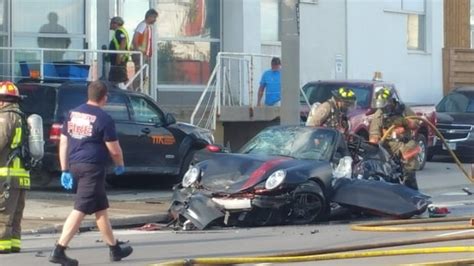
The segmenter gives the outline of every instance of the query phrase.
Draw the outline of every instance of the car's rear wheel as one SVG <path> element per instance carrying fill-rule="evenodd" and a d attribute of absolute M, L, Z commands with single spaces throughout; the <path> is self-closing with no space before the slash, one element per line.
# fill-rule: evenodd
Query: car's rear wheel
<path fill-rule="evenodd" d="M 418 165 L 418 169 L 416 170 L 422 170 L 424 167 L 428 158 L 427 140 L 425 136 L 421 134 L 420 133 L 417 137 L 417 142 L 421 149 L 420 153 L 417 155 Z"/>
<path fill-rule="evenodd" d="M 327 202 L 323 192 L 319 184 L 313 181 L 307 181 L 297 187 L 293 193 L 293 198 L 290 209 L 289 219 L 289 223 L 294 224 L 308 224 L 323 220 L 327 217 Z"/>
<path fill-rule="evenodd" d="M 50 184 L 54 174 L 45 170 L 33 168 L 30 172 L 31 187 L 35 188 L 39 188 L 48 186 Z"/>

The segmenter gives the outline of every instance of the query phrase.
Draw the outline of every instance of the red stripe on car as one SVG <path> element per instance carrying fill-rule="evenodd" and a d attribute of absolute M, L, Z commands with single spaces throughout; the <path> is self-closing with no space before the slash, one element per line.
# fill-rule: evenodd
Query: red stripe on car
<path fill-rule="evenodd" d="M 289 158 L 278 158 L 266 162 L 264 163 L 253 172 L 252 173 L 249 178 L 244 184 L 242 187 L 242 190 L 248 189 L 248 188 L 252 187 L 262 180 L 261 179 L 268 171 L 272 169 L 276 166 L 284 161 L 289 160 Z"/>

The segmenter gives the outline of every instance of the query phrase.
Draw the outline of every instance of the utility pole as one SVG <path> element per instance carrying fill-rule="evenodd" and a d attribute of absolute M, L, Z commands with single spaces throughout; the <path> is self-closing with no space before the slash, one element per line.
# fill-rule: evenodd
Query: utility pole
<path fill-rule="evenodd" d="M 282 70 L 280 120 L 280 124 L 285 125 L 296 125 L 300 123 L 300 117 L 299 113 L 300 105 L 299 100 L 300 88 L 300 53 L 299 20 L 299 0 L 283 0 L 281 3 L 281 9 L 280 24 L 281 28 L 280 33 L 280 38 L 282 45 Z"/>

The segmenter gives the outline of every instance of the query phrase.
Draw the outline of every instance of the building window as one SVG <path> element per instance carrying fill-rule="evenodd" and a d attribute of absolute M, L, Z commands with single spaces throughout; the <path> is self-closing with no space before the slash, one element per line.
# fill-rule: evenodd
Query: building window
<path fill-rule="evenodd" d="M 215 58 L 220 49 L 220 32 L 221 28 L 220 17 L 220 0 L 157 0 L 156 8 L 160 15 L 157 28 L 158 34 L 157 54 L 158 66 L 157 70 L 158 80 L 158 84 L 165 85 L 206 85 L 215 64 Z"/>
<path fill-rule="evenodd" d="M 261 26 L 260 24 L 261 34 L 261 42 L 272 42 L 279 41 L 279 17 L 280 7 L 279 0 L 260 0 L 260 18 Z"/>
<path fill-rule="evenodd" d="M 83 49 L 85 45 L 85 0 L 48 0 L 47 4 L 40 0 L 16 0 L 12 2 L 12 47 L 33 48 L 76 49 Z M 34 50 L 18 50 L 13 53 L 16 77 L 23 77 L 29 73 L 20 72 L 19 61 L 25 61 L 28 65 L 29 70 L 39 70 L 41 57 L 41 52 Z M 84 62 L 86 54 L 79 52 L 49 51 L 44 51 L 43 56 L 44 62 L 72 61 L 79 62 Z"/>
<path fill-rule="evenodd" d="M 408 36 L 407 45 L 408 49 L 413 50 L 425 50 L 425 16 L 423 15 L 411 14 L 407 14 L 407 38 Z"/>
<path fill-rule="evenodd" d="M 474 48 L 474 0 L 471 0 L 470 3 L 470 14 L 471 36 L 471 48 Z"/>
<path fill-rule="evenodd" d="M 0 0 L 0 47 L 8 47 L 8 32 L 9 28 L 8 21 L 8 1 L 6 0 Z M 0 63 L 0 80 L 4 80 L 8 78 L 10 69 L 8 64 L 5 64 L 5 62 L 8 62 L 8 51 L 4 50 L 0 50 L 0 62 L 4 63 Z"/>
<path fill-rule="evenodd" d="M 83 49 L 85 40 L 85 21 L 84 17 L 85 11 L 85 0 L 50 0 L 46 6 L 43 1 L 33 0 L 16 0 L 11 3 L 13 3 L 13 36 L 12 45 L 15 47 L 25 47 L 54 48 L 66 49 L 69 48 Z M 45 54 L 45 61 L 75 60 L 83 54 L 77 53 L 49 52 Z M 28 57 L 30 56 L 34 58 L 24 58 L 27 59 L 39 59 L 38 53 L 30 53 L 30 55 L 22 55 Z M 33 21 L 37 23 L 30 23 Z"/>
<path fill-rule="evenodd" d="M 425 33 L 426 35 L 425 26 L 425 0 L 401 0 L 401 7 L 403 11 L 407 12 L 407 48 L 410 50 L 419 50 L 424 51 L 426 47 L 425 42 Z"/>
<path fill-rule="evenodd" d="M 407 18 L 407 49 L 411 50 L 415 50 L 424 51 L 426 48 L 426 21 L 425 4 L 425 0 L 384 0 L 384 7 L 386 11 L 399 13 L 406 14 Z"/>

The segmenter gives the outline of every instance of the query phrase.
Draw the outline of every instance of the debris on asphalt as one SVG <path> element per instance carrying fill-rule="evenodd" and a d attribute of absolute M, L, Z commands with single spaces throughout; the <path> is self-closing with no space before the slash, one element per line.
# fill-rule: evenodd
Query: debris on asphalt
<path fill-rule="evenodd" d="M 136 230 L 145 231 L 155 231 L 160 230 L 162 229 L 162 225 L 154 223 L 149 223 L 147 224 L 146 224 L 140 227 L 136 228 Z"/>
<path fill-rule="evenodd" d="M 466 195 L 473 195 L 473 194 L 468 187 L 465 187 L 461 190 L 464 191 L 466 193 L 468 194 Z"/>
<path fill-rule="evenodd" d="M 451 212 L 445 207 L 441 207 L 429 206 L 428 209 L 428 213 L 430 218 L 434 218 L 445 217 Z"/>
<path fill-rule="evenodd" d="M 151 200 L 147 200 L 146 199 L 145 204 L 164 204 L 164 203 L 163 201 Z"/>
<path fill-rule="evenodd" d="M 43 252 L 44 251 L 38 251 L 37 253 L 36 251 L 35 257 L 46 257 Z"/>

